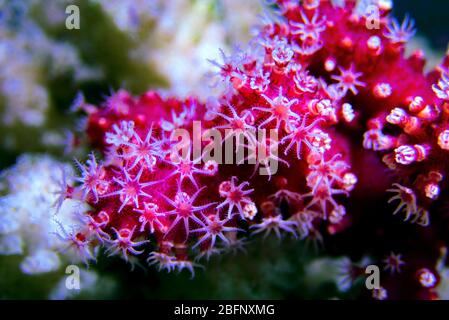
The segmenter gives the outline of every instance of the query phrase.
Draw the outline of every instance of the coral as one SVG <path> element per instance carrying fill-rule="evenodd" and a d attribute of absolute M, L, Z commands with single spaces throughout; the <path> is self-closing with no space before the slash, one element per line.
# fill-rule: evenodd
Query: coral
<path fill-rule="evenodd" d="M 20 265 L 21 271 L 26 274 L 38 274 L 58 270 L 64 261 L 80 262 L 83 257 L 93 258 L 94 250 L 89 242 L 87 247 L 81 233 L 74 233 L 75 229 L 88 227 L 85 218 L 86 205 L 79 201 L 73 200 L 60 201 L 61 181 L 70 184 L 70 182 L 62 177 L 73 176 L 73 170 L 69 164 L 59 162 L 48 156 L 41 156 L 23 155 L 13 167 L 3 171 L 1 176 L 2 184 L 1 192 L 6 194 L 0 198 L 0 255 L 23 255 L 24 257 Z M 66 196 L 64 190 L 62 197 Z M 79 245 L 75 248 L 73 244 Z"/>
<path fill-rule="evenodd" d="M 448 220 L 443 208 L 447 194 L 446 175 L 449 169 L 445 161 L 449 147 L 449 94 L 448 59 L 428 74 L 424 73 L 425 58 L 420 50 L 405 57 L 405 45 L 415 32 L 412 21 L 407 16 L 402 24 L 390 16 L 392 1 L 369 1 L 356 4 L 351 1 L 289 1 L 278 0 L 278 17 L 267 20 L 248 47 L 238 49 L 231 55 L 222 54 L 222 61 L 212 61 L 218 70 L 216 76 L 225 89 L 219 97 L 206 99 L 164 97 L 151 90 L 136 98 L 124 90 L 117 91 L 99 107 L 82 107 L 88 114 L 86 132 L 92 146 L 102 153 L 104 159 L 97 162 L 93 156 L 81 168 L 80 185 L 67 187 L 67 197 L 86 202 L 91 208 L 87 216 L 95 225 L 95 241 L 100 240 L 111 254 L 119 253 L 134 265 L 134 256 L 141 256 L 162 270 L 187 270 L 192 273 L 200 258 L 238 246 L 247 230 L 254 234 L 272 232 L 280 238 L 290 235 L 324 243 L 327 251 L 334 255 L 347 255 L 340 284 L 343 292 L 363 273 L 367 255 L 372 264 L 382 265 L 381 286 L 363 295 L 377 299 L 413 298 L 436 299 L 442 268 L 437 266 L 444 258 Z M 373 26 L 372 10 L 379 15 Z M 399 212 L 406 222 L 400 221 Z"/>
<path fill-rule="evenodd" d="M 318 232 L 318 224 L 332 215 L 334 223 L 345 215 L 345 208 L 337 202 L 353 188 L 356 180 L 340 153 L 332 154 L 331 145 L 333 134 L 325 131 L 336 122 L 335 111 L 331 110 L 332 121 L 310 112 L 307 106 L 320 104 L 320 95 L 328 97 L 326 91 L 315 82 L 319 90 L 299 99 L 288 100 L 280 87 L 262 92 L 245 90 L 249 100 L 237 100 L 238 92 L 230 105 L 215 113 L 203 125 L 226 138 L 218 143 L 218 151 L 224 155 L 238 151 L 225 145 L 239 134 L 238 130 L 227 136 L 226 130 L 233 127 L 234 120 L 241 123 L 241 128 L 258 128 L 270 131 L 270 136 L 256 137 L 256 131 L 247 132 L 245 143 L 235 146 L 246 150 L 247 156 L 243 156 L 233 164 L 221 164 L 223 159 L 207 158 L 206 151 L 211 142 L 206 136 L 208 131 L 198 132 L 195 123 L 206 116 L 206 106 L 192 98 L 182 101 L 175 99 L 162 99 L 156 92 L 148 92 L 137 99 L 123 91 L 117 92 L 98 109 L 90 108 L 87 129 L 92 144 L 104 153 L 106 161 L 98 162 L 92 155 L 85 165 L 78 163 L 81 173 L 79 191 L 70 194 L 79 194 L 93 209 L 89 214 L 92 220 L 106 222 L 97 233 L 112 253 L 122 252 L 126 260 L 129 253 L 142 254 L 133 245 L 151 246 L 150 262 L 155 262 L 167 270 L 187 268 L 191 270 L 195 256 L 201 257 L 233 246 L 242 230 L 241 223 L 250 223 L 253 233 L 274 231 L 281 238 L 281 229 L 294 235 L 306 236 Z M 306 147 L 299 153 L 278 153 L 279 148 L 288 141 L 288 133 L 298 121 L 307 121 L 308 134 L 304 138 Z M 166 136 L 184 129 L 192 138 L 180 143 Z M 301 184 L 287 179 L 289 170 L 303 171 Z M 264 190 L 253 188 L 272 179 L 277 179 Z M 281 168 L 269 168 L 274 162 L 280 162 Z M 278 121 L 264 120 L 268 113 Z M 289 206 L 287 212 L 281 212 L 280 205 Z M 309 119 L 305 120 L 300 117 L 306 113 Z M 282 134 L 272 138 L 272 132 Z M 328 122 L 327 127 L 319 125 Z M 290 139 L 298 138 L 297 134 Z"/>
<path fill-rule="evenodd" d="M 76 49 L 68 43 L 58 42 L 50 38 L 40 26 L 33 20 L 29 18 L 35 1 L 14 0 L 9 3 L 2 4 L 2 18 L 0 22 L 1 29 L 0 36 L 2 40 L 0 58 L 0 88 L 1 95 L 5 100 L 5 108 L 2 120 L 4 125 L 12 125 L 16 120 L 29 126 L 39 126 L 43 125 L 50 102 L 49 96 L 40 72 L 45 65 L 49 65 L 49 75 L 58 75 L 73 69 L 76 73 L 75 79 L 91 79 L 97 76 L 96 71 L 83 64 Z M 12 55 L 16 59 L 9 59 Z"/>
<path fill-rule="evenodd" d="M 2 149 L 11 150 L 18 150 L 25 145 L 29 149 L 36 150 L 43 146 L 52 148 L 63 145 L 64 135 L 56 130 L 61 124 L 56 106 L 58 101 L 51 85 L 54 80 L 64 78 L 79 83 L 84 81 L 98 79 L 102 73 L 97 69 L 87 65 L 82 60 L 77 48 L 69 43 L 52 38 L 33 15 L 36 8 L 42 4 L 37 1 L 14 0 L 12 1 L 0 1 L 0 9 L 1 13 L 0 22 L 0 107 L 1 139 Z M 59 1 L 63 22 L 65 18 L 64 10 L 62 6 L 64 1 Z"/>

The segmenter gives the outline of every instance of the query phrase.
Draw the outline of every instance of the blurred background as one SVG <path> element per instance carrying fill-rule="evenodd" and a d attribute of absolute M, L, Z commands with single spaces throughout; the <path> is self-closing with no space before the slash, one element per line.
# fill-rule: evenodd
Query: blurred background
<path fill-rule="evenodd" d="M 247 42 L 259 20 L 259 16 L 267 5 L 258 0 L 22 0 L 0 0 L 0 171 L 0 299 L 131 298 L 350 298 L 357 292 L 345 292 L 341 271 L 347 262 L 345 258 L 338 259 L 323 257 L 314 243 L 287 241 L 280 243 L 274 238 L 260 240 L 248 247 L 248 252 L 213 258 L 205 270 L 199 269 L 193 281 L 188 274 L 166 274 L 151 268 L 137 267 L 133 273 L 123 261 L 100 258 L 98 264 L 89 268 L 82 267 L 82 283 L 86 284 L 80 292 L 67 292 L 64 283 L 64 258 L 59 256 L 58 245 L 43 235 L 51 218 L 49 211 L 54 200 L 52 194 L 59 176 L 55 171 L 57 166 L 70 166 L 74 153 L 67 148 L 72 138 L 70 132 L 82 123 L 82 118 L 70 108 L 80 91 L 90 103 L 97 104 L 112 92 L 124 88 L 136 95 L 151 88 L 183 96 L 190 94 L 206 96 L 209 89 L 207 75 L 212 65 L 206 60 L 219 58 L 219 49 L 230 50 L 233 45 Z M 431 66 L 436 65 L 446 51 L 449 40 L 449 2 L 441 0 L 395 0 L 394 15 L 401 20 L 406 13 L 414 18 L 419 34 L 409 48 L 423 48 Z M 80 7 L 81 30 L 68 30 L 65 26 L 65 8 L 72 3 Z M 39 250 L 36 255 L 36 242 Z"/>

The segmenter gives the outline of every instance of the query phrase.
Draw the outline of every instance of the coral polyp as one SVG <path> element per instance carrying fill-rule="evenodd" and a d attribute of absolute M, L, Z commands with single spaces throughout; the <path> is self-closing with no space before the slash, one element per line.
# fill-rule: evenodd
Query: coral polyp
<path fill-rule="evenodd" d="M 449 58 L 428 74 L 424 73 L 425 59 L 420 51 L 405 56 L 405 45 L 415 32 L 412 20 L 407 17 L 401 25 L 390 15 L 391 7 L 388 1 L 374 1 L 365 9 L 351 1 L 289 1 L 277 0 L 278 15 L 264 24 L 248 47 L 229 54 L 222 52 L 223 62 L 214 62 L 216 82 L 224 91 L 216 97 L 189 97 L 184 99 L 163 96 L 153 90 L 136 97 L 123 90 L 116 92 L 99 107 L 82 108 L 88 113 L 86 131 L 89 142 L 101 155 L 102 161 L 91 155 L 85 165 L 78 162 L 80 176 L 68 197 L 85 201 L 91 208 L 87 214 L 98 230 L 82 241 L 99 240 L 112 253 L 120 253 L 130 263 L 140 259 L 167 271 L 188 269 L 192 274 L 202 258 L 228 250 L 242 238 L 260 234 L 322 241 L 331 255 L 347 255 L 356 260 L 369 255 L 375 264 L 383 266 L 381 286 L 366 295 L 377 299 L 394 298 L 435 298 L 439 267 L 447 241 L 448 215 L 442 208 L 447 198 L 447 184 L 449 140 Z M 372 26 L 372 10 L 378 14 L 377 27 Z M 357 266 L 352 262 L 347 270 Z"/>

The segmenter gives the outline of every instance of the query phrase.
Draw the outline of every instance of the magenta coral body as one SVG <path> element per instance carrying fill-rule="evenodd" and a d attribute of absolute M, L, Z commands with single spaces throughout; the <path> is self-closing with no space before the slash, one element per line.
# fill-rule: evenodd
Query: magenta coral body
<path fill-rule="evenodd" d="M 405 42 L 414 34 L 412 22 L 407 18 L 401 25 L 389 16 L 389 8 L 380 6 L 380 28 L 367 28 L 368 17 L 355 11 L 352 2 L 340 7 L 326 1 L 307 1 L 302 5 L 287 1 L 277 1 L 283 15 L 276 21 L 266 24 L 247 50 L 223 57 L 223 63 L 214 62 L 226 91 L 213 106 L 196 99 L 161 98 L 157 93 L 150 91 L 137 98 L 122 90 L 114 94 L 99 109 L 89 106 L 87 132 L 91 145 L 102 153 L 104 160 L 97 162 L 92 155 L 85 166 L 80 164 L 79 193 L 91 207 L 90 216 L 93 233 L 114 253 L 141 256 L 145 253 L 148 262 L 168 271 L 187 269 L 193 273 L 194 260 L 240 245 L 245 230 L 255 234 L 263 232 L 324 241 L 331 254 L 347 254 L 356 259 L 368 253 L 386 270 L 382 288 L 372 291 L 373 298 L 436 298 L 435 288 L 439 280 L 437 264 L 443 257 L 445 238 L 441 234 L 448 231 L 447 215 L 440 209 L 447 193 L 449 138 L 449 93 L 448 60 L 427 76 L 423 71 L 425 61 L 420 51 L 404 57 Z M 225 141 L 233 138 L 226 129 L 241 130 L 246 141 L 239 146 L 248 151 L 262 152 L 265 157 L 252 159 L 248 155 L 239 162 L 221 164 L 205 159 L 204 152 L 195 157 L 199 148 L 203 151 L 212 141 L 207 138 L 199 139 L 194 124 L 199 120 L 203 129 L 218 129 Z M 188 156 L 174 161 L 171 134 L 175 129 L 185 129 L 193 138 L 188 143 Z M 267 135 L 260 140 L 253 139 L 251 132 L 267 130 Z M 278 162 L 278 169 L 270 172 L 269 161 Z M 268 131 L 277 133 L 276 139 L 269 136 Z M 398 216 L 414 224 L 404 224 Z M 265 167 L 267 175 L 258 174 Z"/>

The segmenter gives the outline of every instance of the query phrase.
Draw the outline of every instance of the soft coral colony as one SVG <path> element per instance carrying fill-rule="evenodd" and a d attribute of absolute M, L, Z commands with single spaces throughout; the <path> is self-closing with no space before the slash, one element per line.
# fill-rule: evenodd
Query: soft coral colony
<path fill-rule="evenodd" d="M 232 55 L 223 54 L 223 61 L 214 61 L 223 94 L 217 98 L 167 98 L 151 91 L 136 98 L 121 89 L 98 108 L 80 100 L 78 105 L 88 113 L 86 132 L 90 142 L 103 156 L 101 161 L 91 154 L 85 164 L 79 163 L 79 184 L 67 188 L 66 197 L 83 199 L 90 207 L 87 224 L 66 237 L 89 260 L 92 246 L 104 245 L 111 254 L 119 254 L 129 261 L 139 258 L 168 271 L 187 269 L 192 272 L 201 259 L 226 250 L 238 249 L 249 234 L 271 233 L 321 241 L 331 255 L 348 255 L 355 262 L 368 255 L 373 263 L 382 267 L 381 287 L 368 293 L 375 298 L 435 298 L 444 256 L 448 221 L 443 206 L 447 193 L 445 176 L 448 170 L 446 159 L 449 148 L 449 78 L 446 73 L 448 60 L 426 76 L 423 72 L 425 60 L 420 50 L 405 58 L 404 47 L 414 33 L 412 20 L 406 18 L 402 24 L 390 16 L 392 1 L 379 0 L 366 7 L 347 1 L 280 1 L 275 2 L 280 14 L 274 19 L 267 19 L 246 50 L 239 49 Z M 176 142 L 171 136 L 176 129 L 186 129 L 194 139 L 205 132 L 196 130 L 194 125 L 198 120 L 204 129 L 217 129 L 225 141 L 235 138 L 226 130 L 233 129 L 242 134 L 245 142 L 235 147 L 243 147 L 248 155 L 244 161 L 222 164 L 200 152 L 212 144 L 215 139 L 202 135 L 199 146 L 190 141 L 186 144 L 187 157 L 173 157 Z M 346 267 L 342 276 L 351 282 L 364 273 L 356 263 Z M 255 140 L 248 132 L 264 130 L 277 133 L 277 139 L 267 135 Z M 369 14 L 374 7 L 379 13 L 378 28 L 372 28 Z M 255 150 L 265 156 L 251 158 Z M 279 166 L 273 171 L 269 165 L 275 161 Z"/>

